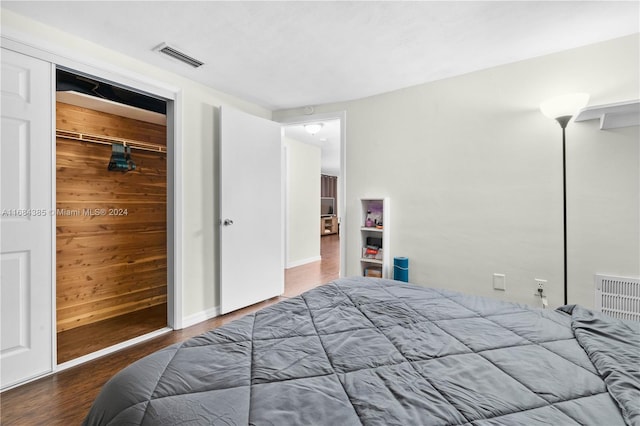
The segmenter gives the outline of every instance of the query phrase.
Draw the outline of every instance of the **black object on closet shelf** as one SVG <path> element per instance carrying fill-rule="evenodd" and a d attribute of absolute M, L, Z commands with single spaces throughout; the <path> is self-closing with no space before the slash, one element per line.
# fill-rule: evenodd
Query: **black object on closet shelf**
<path fill-rule="evenodd" d="M 131 148 L 122 144 L 114 143 L 112 145 L 112 154 L 109 162 L 108 169 L 110 171 L 124 171 L 124 172 L 137 169 L 134 162 L 131 158 Z"/>

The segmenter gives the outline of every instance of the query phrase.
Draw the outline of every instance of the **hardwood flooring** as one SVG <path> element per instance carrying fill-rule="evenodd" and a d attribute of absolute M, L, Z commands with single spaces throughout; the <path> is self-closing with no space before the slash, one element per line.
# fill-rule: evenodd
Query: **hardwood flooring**
<path fill-rule="evenodd" d="M 112 318 L 57 333 L 57 359 L 60 364 L 122 342 L 166 327 L 167 323 L 167 303 L 154 306 Z"/>
<path fill-rule="evenodd" d="M 337 234 L 321 236 L 321 261 L 311 263 L 297 267 L 285 270 L 285 297 L 291 297 L 300 294 L 309 289 L 335 279 L 339 276 L 340 265 L 339 246 L 339 238 Z"/>
<path fill-rule="evenodd" d="M 277 297 L 228 314 L 220 316 L 185 329 L 170 332 L 151 340 L 84 364 L 38 380 L 0 394 L 0 425 L 80 425 L 93 401 L 106 381 L 115 373 L 131 363 L 153 352 L 171 344 L 179 342 L 217 327 L 279 301 L 282 297 Z M 339 241 L 337 235 L 322 236 L 321 261 L 290 269 L 285 272 L 285 297 L 291 297 L 337 278 L 339 273 Z"/>

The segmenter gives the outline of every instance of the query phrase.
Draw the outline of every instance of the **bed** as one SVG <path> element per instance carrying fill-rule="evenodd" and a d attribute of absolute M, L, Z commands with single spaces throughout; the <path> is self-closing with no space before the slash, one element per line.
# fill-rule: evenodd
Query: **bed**
<path fill-rule="evenodd" d="M 204 424 L 227 425 L 596 425 L 640 425 L 640 324 L 611 319 L 578 306 L 566 306 L 556 310 L 545 310 L 390 280 L 357 277 L 337 280 L 239 319 L 184 342 L 162 349 L 128 366 L 106 383 L 83 423 L 87 425 L 147 424 L 152 425 Z"/>

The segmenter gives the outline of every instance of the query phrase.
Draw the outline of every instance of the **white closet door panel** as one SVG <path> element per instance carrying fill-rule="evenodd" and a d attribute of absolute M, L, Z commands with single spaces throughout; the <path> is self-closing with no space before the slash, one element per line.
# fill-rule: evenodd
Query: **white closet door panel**
<path fill-rule="evenodd" d="M 52 235 L 53 231 L 52 178 L 52 64 L 8 50 L 2 49 L 1 96 L 0 195 L 0 304 L 0 387 L 4 388 L 51 371 L 53 355 L 52 278 Z"/>

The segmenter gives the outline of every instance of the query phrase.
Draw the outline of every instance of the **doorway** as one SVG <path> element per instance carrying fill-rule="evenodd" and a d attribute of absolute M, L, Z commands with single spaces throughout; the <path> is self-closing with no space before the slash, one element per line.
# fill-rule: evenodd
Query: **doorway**
<path fill-rule="evenodd" d="M 167 101 L 136 92 L 89 76 L 58 69 L 56 73 L 56 310 L 57 362 L 62 364 L 167 327 L 168 311 L 167 176 Z"/>
<path fill-rule="evenodd" d="M 302 274 L 308 274 L 311 280 L 322 280 L 316 284 L 323 284 L 341 276 L 344 254 L 343 248 L 344 239 L 343 218 L 345 213 L 344 190 L 344 113 L 328 115 L 318 115 L 296 118 L 283 122 L 283 130 L 285 149 L 285 227 L 285 280 L 286 284 L 302 282 L 304 286 L 312 284 L 301 278 Z"/>

